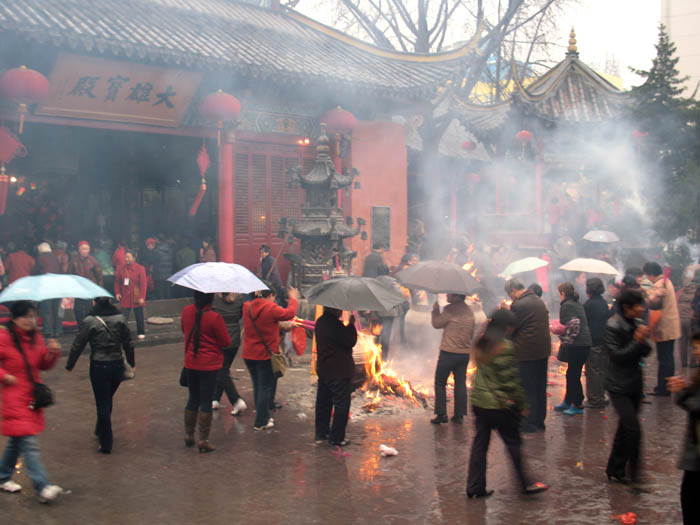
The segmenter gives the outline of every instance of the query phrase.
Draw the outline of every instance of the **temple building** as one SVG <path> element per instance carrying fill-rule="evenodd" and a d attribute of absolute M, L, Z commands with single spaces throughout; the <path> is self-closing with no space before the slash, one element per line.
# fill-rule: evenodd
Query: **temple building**
<path fill-rule="evenodd" d="M 357 251 L 360 262 L 372 247 L 386 247 L 388 263 L 397 264 L 406 246 L 407 162 L 404 126 L 391 121 L 390 115 L 410 112 L 456 71 L 473 42 L 444 54 L 422 55 L 381 50 L 273 3 L 268 8 L 230 0 L 137 0 L 126 2 L 67 0 L 6 0 L 0 13 L 0 72 L 25 67 L 48 78 L 48 94 L 28 106 L 20 139 L 27 153 L 6 163 L 9 185 L 6 210 L 0 217 L 2 243 L 13 238 L 34 242 L 44 239 L 74 241 L 86 238 L 124 239 L 131 246 L 143 246 L 144 239 L 153 235 L 195 244 L 208 237 L 216 240 L 219 259 L 257 267 L 259 246 L 268 243 L 274 253 L 294 251 L 279 234 L 281 218 L 293 219 L 300 214 L 304 190 L 289 184 L 290 168 L 313 169 L 321 116 L 339 105 L 353 114 L 357 125 L 343 133 L 329 133 L 331 155 L 340 168 L 357 169 L 356 184 L 340 191 L 334 215 L 365 219 L 368 239 L 349 238 L 347 249 Z M 20 100 L 0 100 L 0 114 L 7 129 L 17 135 Z M 221 89 L 221 105 L 207 99 Z M 286 258 L 279 259 L 284 274 L 290 269 Z"/>

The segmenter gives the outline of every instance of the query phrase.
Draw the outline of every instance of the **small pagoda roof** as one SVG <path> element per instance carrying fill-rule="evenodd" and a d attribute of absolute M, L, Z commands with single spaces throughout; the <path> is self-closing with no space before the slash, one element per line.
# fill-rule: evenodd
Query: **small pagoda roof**
<path fill-rule="evenodd" d="M 433 90 L 437 84 L 454 75 L 466 55 L 476 48 L 477 38 L 455 50 L 436 54 L 413 54 L 381 49 L 356 39 L 286 8 L 264 8 L 229 0 L 50 0 L 4 0 L 0 6 L 0 36 L 6 44 L 11 37 L 60 49 L 201 70 L 217 70 L 275 82 L 315 83 L 367 90 L 389 95 L 416 97 Z"/>
<path fill-rule="evenodd" d="M 453 91 L 448 93 L 451 109 L 464 125 L 475 132 L 488 132 L 498 129 L 508 120 L 513 110 L 517 108 L 523 114 L 559 124 L 593 124 L 618 118 L 631 101 L 627 93 L 622 91 L 580 60 L 574 30 L 572 29 L 565 59 L 526 87 L 520 82 L 514 63 L 513 70 L 514 90 L 509 100 L 500 104 L 490 105 L 480 105 L 464 99 Z"/>
<path fill-rule="evenodd" d="M 618 118 L 624 109 L 630 102 L 626 94 L 580 60 L 574 30 L 572 29 L 565 59 L 559 63 L 542 76 L 526 87 L 519 81 L 515 67 L 513 76 L 516 86 L 514 98 L 524 106 L 526 113 L 543 119 L 560 123 L 595 123 Z"/>

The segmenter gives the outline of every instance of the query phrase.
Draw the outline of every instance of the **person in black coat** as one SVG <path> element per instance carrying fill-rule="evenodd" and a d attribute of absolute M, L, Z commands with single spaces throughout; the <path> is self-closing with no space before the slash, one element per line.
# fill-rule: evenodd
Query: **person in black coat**
<path fill-rule="evenodd" d="M 645 311 L 645 301 L 641 291 L 628 289 L 621 292 L 617 299 L 618 311 L 607 323 L 603 346 L 610 358 L 606 382 L 606 386 L 612 403 L 619 416 L 618 427 L 606 470 L 607 478 L 623 483 L 639 483 L 639 461 L 641 437 L 641 429 L 638 416 L 643 390 L 643 378 L 640 363 L 652 351 L 648 339 L 650 330 L 641 319 Z M 625 477 L 629 467 L 630 478 Z"/>
<path fill-rule="evenodd" d="M 170 239 L 161 238 L 156 245 L 153 251 L 153 277 L 157 299 L 170 299 L 172 284 L 166 280 L 174 273 L 174 254 L 173 241 Z"/>
<path fill-rule="evenodd" d="M 510 309 L 517 319 L 516 327 L 512 335 L 521 382 L 528 401 L 529 411 L 521 425 L 521 432 L 531 433 L 540 430 L 544 430 L 547 411 L 546 387 L 547 383 L 547 367 L 551 349 L 551 338 L 549 328 L 549 317 L 546 305 L 531 289 L 525 289 L 524 284 L 517 279 L 510 279 L 505 286 L 505 291 L 513 301 Z"/>
<path fill-rule="evenodd" d="M 560 312 L 560 322 L 565 328 L 565 333 L 560 336 L 561 345 L 558 359 L 567 361 L 566 384 L 565 400 L 554 409 L 568 415 L 583 414 L 583 389 L 581 383 L 581 377 L 582 369 L 588 357 L 592 341 L 587 319 L 584 308 L 579 302 L 579 296 L 573 284 L 565 281 L 558 286 L 561 301 Z"/>
<path fill-rule="evenodd" d="M 592 344 L 586 364 L 586 396 L 587 400 L 583 407 L 600 409 L 605 407 L 605 377 L 608 366 L 608 355 L 603 350 L 603 343 L 607 322 L 611 315 L 608 305 L 602 296 L 605 290 L 603 282 L 598 277 L 587 280 L 586 287 L 586 292 L 589 298 L 584 305 L 587 320 L 591 336 Z"/>
<path fill-rule="evenodd" d="M 223 393 L 225 392 L 232 408 L 231 415 L 238 416 L 248 406 L 238 393 L 230 373 L 230 369 L 239 349 L 241 341 L 241 333 L 240 322 L 242 315 L 243 295 L 234 293 L 216 294 L 211 309 L 222 316 L 231 340 L 230 346 L 222 349 L 224 357 L 223 365 L 218 374 L 211 408 L 218 409 L 222 406 L 220 402 Z"/>
<path fill-rule="evenodd" d="M 351 381 L 354 374 L 355 368 L 352 352 L 357 339 L 354 316 L 350 317 L 349 325 L 345 326 L 340 320 L 341 310 L 328 307 L 324 307 L 323 315 L 316 321 L 315 332 L 317 347 L 317 365 L 318 385 L 315 415 L 315 434 L 317 444 L 327 439 L 331 445 L 346 446 L 350 442 L 344 438 L 349 414 L 352 389 Z M 330 425 L 332 412 L 334 412 L 332 425 Z"/>
<path fill-rule="evenodd" d="M 134 347 L 130 332 L 119 309 L 112 305 L 108 297 L 95 299 L 93 308 L 84 319 L 83 323 L 72 345 L 65 369 L 71 371 L 89 341 L 91 347 L 90 364 L 90 380 L 92 385 L 97 411 L 97 420 L 95 432 L 100 444 L 99 453 L 110 454 L 113 446 L 113 437 L 111 424 L 112 400 L 124 376 L 124 358 L 131 367 L 135 367 Z"/>

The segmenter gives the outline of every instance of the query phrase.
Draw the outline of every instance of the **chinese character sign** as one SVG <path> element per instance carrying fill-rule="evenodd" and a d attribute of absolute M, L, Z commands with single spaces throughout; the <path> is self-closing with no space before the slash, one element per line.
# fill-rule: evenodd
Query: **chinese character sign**
<path fill-rule="evenodd" d="M 45 115 L 144 124 L 157 126 L 178 127 L 201 79 L 200 73 L 132 63 L 122 61 L 63 53 L 59 55 L 50 77 L 51 87 L 48 99 L 37 109 L 36 114 Z"/>

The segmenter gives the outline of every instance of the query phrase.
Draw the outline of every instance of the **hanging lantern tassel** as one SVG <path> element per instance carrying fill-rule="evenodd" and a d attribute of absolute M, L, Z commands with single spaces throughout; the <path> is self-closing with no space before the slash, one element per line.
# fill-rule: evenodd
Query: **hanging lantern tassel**
<path fill-rule="evenodd" d="M 217 146 L 220 147 L 221 145 L 221 135 L 223 127 L 223 121 L 218 121 L 217 124 Z"/>
<path fill-rule="evenodd" d="M 9 177 L 6 173 L 5 163 L 0 164 L 0 215 L 4 215 L 6 207 L 6 202 L 8 193 L 9 181 Z"/>
<path fill-rule="evenodd" d="M 189 216 L 195 216 L 198 210 L 199 205 L 200 205 L 207 188 L 205 179 L 202 180 L 199 191 L 197 195 L 189 212 Z"/>

